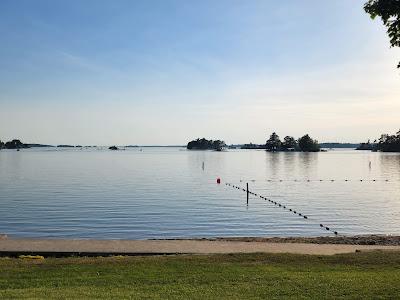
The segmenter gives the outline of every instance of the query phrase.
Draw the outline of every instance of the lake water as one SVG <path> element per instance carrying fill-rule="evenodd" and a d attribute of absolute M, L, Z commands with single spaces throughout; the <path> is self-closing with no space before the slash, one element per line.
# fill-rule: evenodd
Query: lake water
<path fill-rule="evenodd" d="M 322 223 L 341 234 L 400 234 L 400 154 L 378 153 L 349 150 L 336 150 L 318 153 L 271 153 L 255 150 L 230 150 L 226 152 L 200 151 L 190 151 L 180 148 L 131 148 L 124 151 L 110 151 L 106 149 L 72 149 L 42 148 L 44 149 L 0 150 L 0 232 L 16 237 L 135 239 L 187 237 L 252 236 L 319 236 L 333 234 L 318 226 Z M 228 182 L 244 187 L 248 181 L 251 190 L 309 216 L 307 220 L 257 197 L 251 196 L 247 207 L 245 193 L 224 184 Z M 221 177 L 221 185 L 216 184 L 216 177 Z"/>

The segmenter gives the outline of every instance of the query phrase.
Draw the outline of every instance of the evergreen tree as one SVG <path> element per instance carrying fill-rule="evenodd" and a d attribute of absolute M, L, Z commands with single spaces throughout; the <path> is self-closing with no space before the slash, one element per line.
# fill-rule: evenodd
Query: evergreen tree
<path fill-rule="evenodd" d="M 307 152 L 316 152 L 320 151 L 320 147 L 318 143 L 318 141 L 314 140 L 307 134 L 306 134 L 298 140 L 298 144 L 300 149 L 300 151 Z"/>
<path fill-rule="evenodd" d="M 282 149 L 285 150 L 291 149 L 295 149 L 297 148 L 297 144 L 296 140 L 292 137 L 290 136 L 286 136 L 282 144 Z"/>
<path fill-rule="evenodd" d="M 270 135 L 270 137 L 266 142 L 266 149 L 269 151 L 279 151 L 281 148 L 281 144 L 282 144 L 280 140 L 278 135 L 274 132 Z"/>
<path fill-rule="evenodd" d="M 384 152 L 400 152 L 400 130 L 394 135 L 382 134 L 376 145 L 376 150 L 378 150 Z"/>

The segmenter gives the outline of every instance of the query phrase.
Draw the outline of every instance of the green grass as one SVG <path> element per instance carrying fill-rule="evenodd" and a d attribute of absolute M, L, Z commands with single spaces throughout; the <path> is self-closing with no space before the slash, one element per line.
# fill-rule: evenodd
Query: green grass
<path fill-rule="evenodd" d="M 39 298 L 52 299 L 109 298 L 156 299 L 267 299 L 281 298 L 300 299 L 306 298 L 323 299 L 351 298 L 356 299 L 398 299 L 400 295 L 400 252 L 362 252 L 352 254 L 329 256 L 319 256 L 276 254 L 249 254 L 194 256 L 115 257 L 103 258 L 50 258 L 34 260 L 11 258 L 0 258 L 0 299 L 34 299 Z"/>

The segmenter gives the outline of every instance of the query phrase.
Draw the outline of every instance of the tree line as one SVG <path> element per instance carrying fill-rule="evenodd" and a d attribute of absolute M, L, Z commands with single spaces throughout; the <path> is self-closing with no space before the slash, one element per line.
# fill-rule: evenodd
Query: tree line
<path fill-rule="evenodd" d="M 29 145 L 23 143 L 19 140 L 15 139 L 11 141 L 5 143 L 0 140 L 0 149 L 16 149 L 25 148 L 29 148 Z"/>
<path fill-rule="evenodd" d="M 295 151 L 312 152 L 316 152 L 320 151 L 320 147 L 317 140 L 312 139 L 308 134 L 305 135 L 296 140 L 293 136 L 285 136 L 282 142 L 278 135 L 274 131 L 270 136 L 266 143 L 265 147 L 267 151 Z"/>
<path fill-rule="evenodd" d="M 247 149 L 265 149 L 272 152 L 279 151 L 295 151 L 312 152 L 316 152 L 320 151 L 320 147 L 317 141 L 313 139 L 307 134 L 297 139 L 293 137 L 289 136 L 284 137 L 283 141 L 281 141 L 278 135 L 274 131 L 264 145 L 255 145 L 251 144 L 247 145 L 249 147 L 241 147 Z M 204 138 L 200 139 L 190 141 L 187 145 L 187 150 L 223 150 L 226 146 L 225 142 L 221 140 L 208 140 Z"/>
<path fill-rule="evenodd" d="M 375 150 L 385 152 L 400 152 L 400 129 L 396 134 L 392 135 L 386 134 L 382 134 L 381 136 L 377 142 L 374 147 Z"/>
<path fill-rule="evenodd" d="M 208 140 L 204 138 L 200 139 L 198 137 L 198 139 L 190 141 L 187 145 L 187 149 L 192 150 L 221 150 L 226 147 L 226 145 L 224 141 L 218 140 Z"/>

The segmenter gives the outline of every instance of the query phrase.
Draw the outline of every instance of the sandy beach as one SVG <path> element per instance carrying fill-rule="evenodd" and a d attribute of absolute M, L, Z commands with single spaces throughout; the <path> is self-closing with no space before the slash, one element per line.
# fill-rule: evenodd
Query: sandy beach
<path fill-rule="evenodd" d="M 197 240 L 193 239 L 189 240 L 89 240 L 81 239 L 77 240 L 59 239 L 24 239 L 4 238 L 0 240 L 0 253 L 4 256 L 31 253 L 31 254 L 58 255 L 132 255 L 180 254 L 193 254 L 250 253 L 288 253 L 297 254 L 330 255 L 363 251 L 383 250 L 400 251 L 400 244 L 393 245 L 393 242 L 386 244 L 380 243 L 373 245 L 360 244 L 340 243 L 317 243 L 318 239 L 282 239 L 274 238 L 270 239 L 266 238 L 238 238 L 234 239 L 230 238 L 210 240 L 205 239 Z"/>

